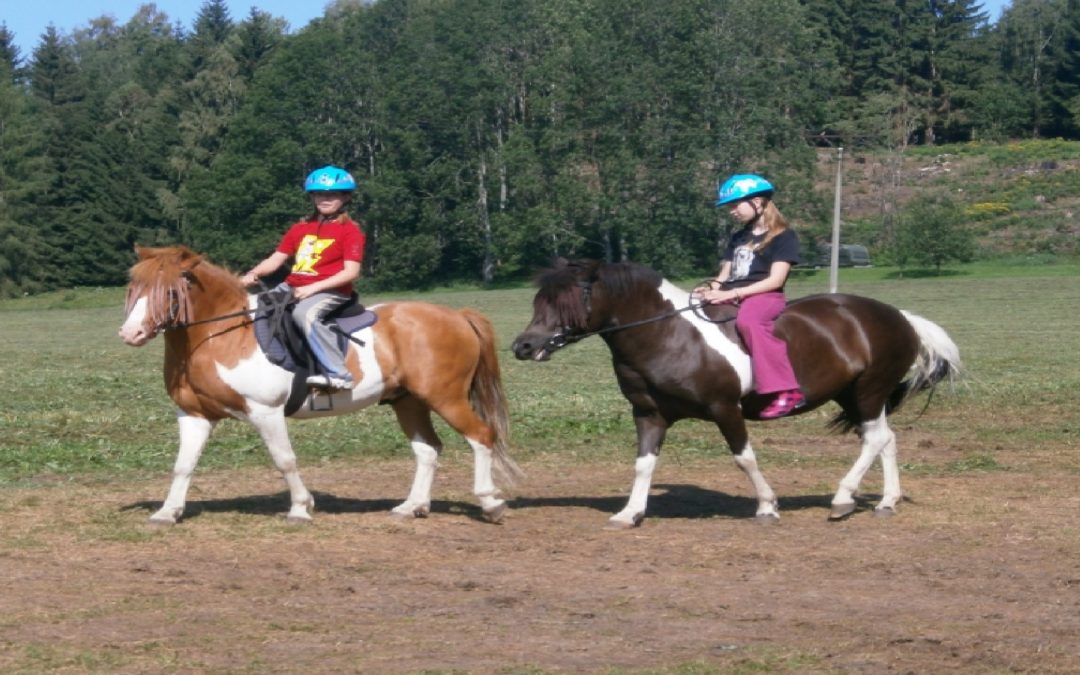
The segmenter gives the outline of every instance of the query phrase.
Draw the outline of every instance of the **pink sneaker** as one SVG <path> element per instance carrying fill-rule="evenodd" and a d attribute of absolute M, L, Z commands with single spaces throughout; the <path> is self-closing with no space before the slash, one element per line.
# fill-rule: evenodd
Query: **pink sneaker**
<path fill-rule="evenodd" d="M 799 389 L 795 389 L 778 393 L 771 403 L 762 410 L 759 414 L 759 419 L 772 419 L 782 417 L 805 405 L 805 398 Z"/>

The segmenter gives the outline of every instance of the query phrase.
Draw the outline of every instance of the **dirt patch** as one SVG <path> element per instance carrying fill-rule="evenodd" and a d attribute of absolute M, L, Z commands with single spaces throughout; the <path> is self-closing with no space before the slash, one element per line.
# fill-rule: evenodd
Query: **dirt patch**
<path fill-rule="evenodd" d="M 154 531 L 143 523 L 165 494 L 167 479 L 12 490 L 0 497 L 3 536 L 0 560 L 5 580 L 0 621 L 0 670 L 137 671 L 375 672 L 540 670 L 574 672 L 673 668 L 685 664 L 745 670 L 874 672 L 1075 672 L 1080 670 L 1080 540 L 1076 525 L 1075 472 L 975 472 L 951 477 L 903 475 L 906 492 L 913 498 L 895 519 L 877 519 L 864 510 L 843 523 L 826 523 L 830 490 L 842 470 L 765 465 L 766 475 L 781 497 L 782 523 L 771 527 L 756 525 L 747 484 L 729 460 L 661 461 L 645 525 L 628 533 L 604 531 L 606 518 L 622 507 L 632 474 L 631 464 L 525 464 L 530 477 L 513 498 L 513 511 L 503 526 L 484 524 L 468 491 L 472 474 L 467 456 L 449 456 L 440 471 L 431 518 L 395 525 L 385 512 L 406 494 L 412 468 L 408 461 L 323 465 L 302 471 L 320 509 L 313 527 L 289 527 L 282 520 L 288 500 L 271 470 L 220 472 L 197 476 L 186 520 L 174 528 Z"/>

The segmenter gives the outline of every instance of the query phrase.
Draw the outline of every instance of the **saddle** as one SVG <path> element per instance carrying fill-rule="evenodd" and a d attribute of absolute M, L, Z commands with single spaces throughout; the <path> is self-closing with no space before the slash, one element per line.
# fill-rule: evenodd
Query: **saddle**
<path fill-rule="evenodd" d="M 306 398 L 308 390 L 306 379 L 317 367 L 317 362 L 304 336 L 290 315 L 291 307 L 295 302 L 288 291 L 274 290 L 259 294 L 253 322 L 256 339 L 270 362 L 294 373 L 292 390 L 286 406 L 286 415 L 290 415 L 297 410 Z M 323 320 L 337 335 L 338 348 L 344 352 L 350 340 L 362 345 L 352 334 L 377 322 L 378 316 L 359 303 L 357 294 L 353 292 L 348 302 L 325 316 Z"/>

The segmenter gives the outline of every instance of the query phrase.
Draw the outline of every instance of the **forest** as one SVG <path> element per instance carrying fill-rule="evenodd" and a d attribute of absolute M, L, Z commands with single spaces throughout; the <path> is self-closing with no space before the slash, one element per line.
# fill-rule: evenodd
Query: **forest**
<path fill-rule="evenodd" d="M 878 149 L 899 154 L 926 147 L 1020 139 L 1080 139 L 1080 0 L 1014 0 L 993 25 L 975 0 L 495 0 L 338 0 L 312 23 L 291 33 L 284 21 L 254 7 L 246 17 L 231 17 L 223 0 L 206 0 L 189 29 L 148 3 L 125 22 L 105 16 L 66 36 L 48 27 L 30 54 L 21 54 L 8 28 L 0 22 L 0 295 L 18 295 L 65 287 L 123 285 L 135 246 L 184 243 L 239 272 L 268 254 L 287 227 L 311 209 L 300 187 L 307 172 L 326 163 L 348 167 L 361 185 L 352 209 L 368 235 L 363 282 L 374 288 L 421 288 L 458 282 L 485 285 L 525 278 L 556 255 L 644 262 L 672 276 L 712 269 L 731 225 L 713 205 L 717 183 L 732 172 L 761 172 L 778 185 L 777 202 L 795 225 L 828 222 L 832 198 L 814 187 L 822 148 Z"/>

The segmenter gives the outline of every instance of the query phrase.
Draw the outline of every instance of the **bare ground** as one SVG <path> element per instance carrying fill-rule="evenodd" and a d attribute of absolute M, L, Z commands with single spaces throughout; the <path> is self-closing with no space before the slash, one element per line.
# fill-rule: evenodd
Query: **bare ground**
<path fill-rule="evenodd" d="M 605 519 L 622 506 L 632 476 L 630 457 L 624 462 L 559 464 L 543 459 L 525 465 L 529 478 L 515 493 L 512 512 L 501 527 L 483 523 L 470 493 L 471 459 L 459 452 L 443 460 L 432 517 L 400 525 L 385 514 L 407 491 L 412 462 L 383 461 L 301 467 L 319 505 L 314 526 L 291 527 L 282 519 L 287 499 L 273 470 L 214 471 L 196 476 L 187 518 L 177 527 L 155 530 L 144 523 L 166 493 L 167 479 L 71 483 L 6 491 L 0 498 L 0 599 L 0 670 L 79 672 L 594 672 L 658 670 L 760 672 L 1080 672 L 1080 538 L 1077 526 L 1076 472 L 1034 459 L 1014 470 L 902 476 L 910 500 L 895 519 L 877 519 L 864 509 L 842 523 L 825 522 L 831 490 L 844 468 L 765 465 L 766 475 L 781 497 L 782 523 L 769 527 L 756 524 L 747 484 L 730 460 L 661 461 L 647 521 L 628 533 L 604 530 Z M 849 439 L 835 446 L 837 458 L 854 459 Z M 872 474 L 867 497 L 881 484 Z"/>

